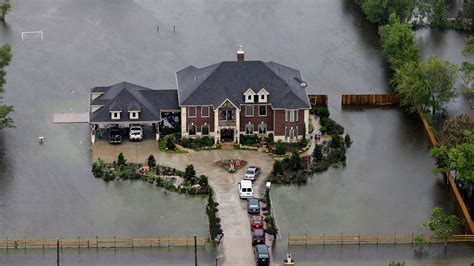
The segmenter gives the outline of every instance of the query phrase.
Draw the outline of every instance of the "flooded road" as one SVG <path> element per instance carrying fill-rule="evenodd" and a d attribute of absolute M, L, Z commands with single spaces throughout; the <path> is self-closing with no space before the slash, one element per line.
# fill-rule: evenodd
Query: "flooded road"
<path fill-rule="evenodd" d="M 120 0 L 96 1 L 12 0 L 13 10 L 7 17 L 7 24 L 0 24 L 0 43 L 11 43 L 13 50 L 13 60 L 8 68 L 5 102 L 15 106 L 14 118 L 17 128 L 0 130 L 0 237 L 23 238 L 95 236 L 123 236 L 207 234 L 204 198 L 165 193 L 142 182 L 104 182 L 93 177 L 90 172 L 90 145 L 87 125 L 52 125 L 52 117 L 54 112 L 87 111 L 89 91 L 91 87 L 126 81 L 153 88 L 162 89 L 175 87 L 175 71 L 190 64 L 200 67 L 224 60 L 234 60 L 237 47 L 242 43 L 248 60 L 275 61 L 301 70 L 313 93 L 330 95 L 329 106 L 334 118 L 346 127 L 355 143 L 348 153 L 348 168 L 334 169 L 314 177 L 306 187 L 277 187 L 273 192 L 278 221 L 283 234 L 302 232 L 327 233 L 379 231 L 388 233 L 416 231 L 433 206 L 442 206 L 453 212 L 453 202 L 431 172 L 433 161 L 429 155 L 429 148 L 419 124 L 411 120 L 396 109 L 341 110 L 340 95 L 344 93 L 386 92 L 388 76 L 375 27 L 362 16 L 351 0 L 287 1 L 188 1 Z M 43 30 L 45 40 L 35 38 L 21 39 L 21 31 Z M 277 257 L 287 252 L 284 240 L 277 245 Z M 45 145 L 38 145 L 37 136 L 45 136 Z"/>

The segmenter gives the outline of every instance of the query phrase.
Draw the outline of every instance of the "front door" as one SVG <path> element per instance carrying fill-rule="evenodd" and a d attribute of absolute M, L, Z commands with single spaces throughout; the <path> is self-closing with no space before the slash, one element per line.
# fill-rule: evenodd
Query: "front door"
<path fill-rule="evenodd" d="M 228 141 L 232 142 L 234 139 L 234 129 L 232 128 L 223 128 L 225 129 L 221 129 L 221 141 L 224 142 Z"/>

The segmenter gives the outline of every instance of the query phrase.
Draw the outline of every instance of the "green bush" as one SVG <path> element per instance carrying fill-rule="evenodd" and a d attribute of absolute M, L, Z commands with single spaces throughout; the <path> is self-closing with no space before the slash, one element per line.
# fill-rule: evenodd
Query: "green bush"
<path fill-rule="evenodd" d="M 284 169 L 283 168 L 283 163 L 280 161 L 276 160 L 273 165 L 272 174 L 272 175 L 277 176 L 283 174 Z"/>
<path fill-rule="evenodd" d="M 201 175 L 198 180 L 198 184 L 202 187 L 204 188 L 208 186 L 208 177 L 207 177 L 203 175 Z"/>
<path fill-rule="evenodd" d="M 321 161 L 323 157 L 323 145 L 316 144 L 313 151 L 312 155 L 315 161 Z"/>
<path fill-rule="evenodd" d="M 326 133 L 330 135 L 334 135 L 338 134 L 340 135 L 344 133 L 344 128 L 339 124 L 330 118 L 322 118 L 320 121 L 322 126 L 320 130 L 324 135 Z"/>
<path fill-rule="evenodd" d="M 196 150 L 207 148 L 214 146 L 214 141 L 213 139 L 206 136 L 205 137 L 193 138 L 182 138 L 176 142 L 178 143 L 178 144 L 186 148 L 193 149 L 198 149 Z"/>
<path fill-rule="evenodd" d="M 109 181 L 113 181 L 115 179 L 115 175 L 111 170 L 107 169 L 106 170 L 104 173 L 103 180 L 107 182 Z"/>
<path fill-rule="evenodd" d="M 287 148 L 285 144 L 280 140 L 276 143 L 274 154 L 275 153 L 277 155 L 285 155 L 287 150 Z"/>
<path fill-rule="evenodd" d="M 344 147 L 344 145 L 345 145 L 341 136 L 336 134 L 337 135 L 333 135 L 331 140 L 330 141 L 330 147 L 334 149 L 339 149 Z"/>
<path fill-rule="evenodd" d="M 240 134 L 239 137 L 240 141 L 240 145 L 241 144 L 245 146 L 251 146 L 258 145 L 260 142 L 260 138 L 257 134 L 249 135 Z"/>
<path fill-rule="evenodd" d="M 312 110 L 311 108 L 311 113 L 321 118 L 329 118 L 330 114 L 330 113 L 327 107 L 321 106 L 313 106 Z"/>
<path fill-rule="evenodd" d="M 351 139 L 349 135 L 350 134 L 346 134 L 344 138 L 344 140 L 346 147 L 350 147 L 352 143 Z"/>
<path fill-rule="evenodd" d="M 126 164 L 126 160 L 122 152 L 121 151 L 117 158 L 117 162 L 118 166 L 125 166 Z"/>
<path fill-rule="evenodd" d="M 183 177 L 187 180 L 192 179 L 194 176 L 195 178 L 196 172 L 194 168 L 193 164 L 190 164 L 186 166 L 185 170 L 184 175 Z"/>
<path fill-rule="evenodd" d="M 271 211 L 271 205 L 270 194 L 270 190 L 268 187 L 265 191 L 265 198 L 266 206 L 268 211 Z"/>
<path fill-rule="evenodd" d="M 266 216 L 264 220 L 266 221 L 267 225 L 267 227 L 266 232 L 271 235 L 275 237 L 277 236 L 278 232 L 278 228 L 277 228 L 274 220 L 272 216 Z"/>
<path fill-rule="evenodd" d="M 274 134 L 273 133 L 269 133 L 267 137 L 268 138 L 268 142 L 271 144 L 275 143 L 274 142 Z"/>
<path fill-rule="evenodd" d="M 92 168 L 92 172 L 94 176 L 99 178 L 104 176 L 106 169 L 106 168 L 105 164 L 103 160 L 99 158 L 95 163 L 94 161 Z"/>
<path fill-rule="evenodd" d="M 156 166 L 156 161 L 153 155 L 149 155 L 149 158 L 148 156 L 147 162 L 148 166 L 152 168 Z"/>
<path fill-rule="evenodd" d="M 166 149 L 169 150 L 175 150 L 175 146 L 174 139 L 171 137 L 167 137 L 166 139 L 165 146 L 166 144 Z"/>

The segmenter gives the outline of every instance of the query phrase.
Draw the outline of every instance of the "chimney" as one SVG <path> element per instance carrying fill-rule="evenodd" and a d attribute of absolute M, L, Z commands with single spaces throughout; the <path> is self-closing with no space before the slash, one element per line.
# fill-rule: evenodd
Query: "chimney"
<path fill-rule="evenodd" d="M 242 49 L 242 45 L 239 45 L 239 50 L 237 52 L 237 61 L 244 61 L 244 51 Z"/>

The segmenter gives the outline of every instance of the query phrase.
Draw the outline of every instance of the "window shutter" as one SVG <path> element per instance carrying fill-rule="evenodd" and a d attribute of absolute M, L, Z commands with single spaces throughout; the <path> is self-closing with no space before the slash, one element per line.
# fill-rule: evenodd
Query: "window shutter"
<path fill-rule="evenodd" d="M 298 121 L 298 110 L 294 110 L 295 114 L 295 121 Z"/>
<path fill-rule="evenodd" d="M 285 110 L 285 120 L 287 123 L 288 119 L 288 112 L 289 111 Z"/>

